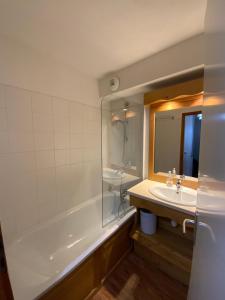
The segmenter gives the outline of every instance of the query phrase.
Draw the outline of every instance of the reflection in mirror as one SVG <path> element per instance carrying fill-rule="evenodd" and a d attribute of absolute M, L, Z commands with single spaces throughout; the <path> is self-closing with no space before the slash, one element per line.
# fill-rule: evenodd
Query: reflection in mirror
<path fill-rule="evenodd" d="M 181 141 L 180 164 L 180 174 L 182 174 L 193 177 L 198 177 L 199 158 L 200 142 L 200 138 L 201 126 L 202 114 L 200 110 L 196 112 L 190 112 L 182 114 L 182 122 Z"/>
<path fill-rule="evenodd" d="M 175 168 L 177 174 L 183 174 L 192 177 L 198 177 L 199 154 L 200 144 L 200 136 L 202 115 L 201 110 L 201 106 L 198 107 L 184 108 L 166 111 L 160 111 L 155 113 L 155 134 L 154 157 L 154 172 L 160 174 L 164 174 L 171 170 L 171 171 Z"/>

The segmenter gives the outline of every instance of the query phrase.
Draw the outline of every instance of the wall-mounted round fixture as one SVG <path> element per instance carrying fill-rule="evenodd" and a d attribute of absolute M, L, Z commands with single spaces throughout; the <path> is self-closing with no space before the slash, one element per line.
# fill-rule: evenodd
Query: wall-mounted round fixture
<path fill-rule="evenodd" d="M 119 88 L 120 82 L 118 77 L 114 77 L 110 79 L 110 83 L 109 81 L 111 91 L 114 92 L 118 90 Z"/>

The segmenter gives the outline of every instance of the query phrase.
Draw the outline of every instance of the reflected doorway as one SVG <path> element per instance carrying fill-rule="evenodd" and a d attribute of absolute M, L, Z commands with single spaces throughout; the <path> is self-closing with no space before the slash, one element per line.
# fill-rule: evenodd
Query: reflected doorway
<path fill-rule="evenodd" d="M 197 111 L 193 112 L 183 113 L 182 116 L 181 141 L 180 162 L 180 174 L 184 174 L 184 175 L 198 178 L 199 157 L 200 147 L 200 135 L 201 131 L 202 111 Z"/>

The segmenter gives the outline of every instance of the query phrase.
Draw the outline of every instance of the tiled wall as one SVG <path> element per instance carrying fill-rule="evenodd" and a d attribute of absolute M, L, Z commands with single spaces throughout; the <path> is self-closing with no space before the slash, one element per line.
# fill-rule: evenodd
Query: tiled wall
<path fill-rule="evenodd" d="M 100 171 L 100 112 L 98 108 L 82 104 L 76 101 L 69 101 L 8 86 L 0 85 L 0 206 L 0 216 L 5 237 L 8 241 L 35 225 L 45 221 L 57 214 L 66 210 L 100 193 L 101 189 Z"/>

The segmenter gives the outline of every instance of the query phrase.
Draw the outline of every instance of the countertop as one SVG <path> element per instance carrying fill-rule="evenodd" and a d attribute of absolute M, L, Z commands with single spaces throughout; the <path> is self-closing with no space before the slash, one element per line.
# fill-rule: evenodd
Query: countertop
<path fill-rule="evenodd" d="M 128 190 L 128 194 L 131 195 L 147 200 L 151 201 L 152 202 L 160 204 L 158 205 L 163 205 L 185 213 L 187 213 L 194 216 L 196 212 L 196 207 L 194 206 L 185 206 L 172 203 L 168 202 L 165 201 L 157 198 L 148 191 L 148 189 L 152 186 L 160 184 L 162 184 L 162 183 L 154 181 L 148 180 L 147 179 L 134 186 Z"/>

